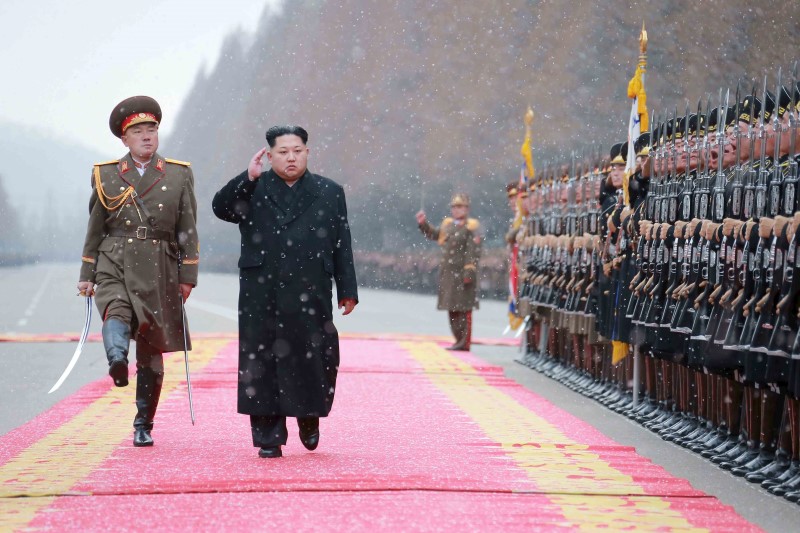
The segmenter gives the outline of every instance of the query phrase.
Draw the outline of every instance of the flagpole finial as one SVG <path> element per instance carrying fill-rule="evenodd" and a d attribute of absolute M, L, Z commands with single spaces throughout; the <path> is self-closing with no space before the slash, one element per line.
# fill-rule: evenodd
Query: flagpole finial
<path fill-rule="evenodd" d="M 526 127 L 530 127 L 533 121 L 534 117 L 534 113 L 531 107 L 529 106 L 524 116 L 524 122 L 526 126 Z"/>
<path fill-rule="evenodd" d="M 642 29 L 639 37 L 640 49 L 640 53 L 644 54 L 647 52 L 647 48 L 648 38 L 646 30 L 644 20 L 642 24 Z"/>

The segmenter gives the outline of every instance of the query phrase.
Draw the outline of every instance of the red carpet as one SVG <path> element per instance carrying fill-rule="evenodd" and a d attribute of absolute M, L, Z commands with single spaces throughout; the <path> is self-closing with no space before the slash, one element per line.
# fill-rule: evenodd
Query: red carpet
<path fill-rule="evenodd" d="M 165 389 L 153 434 L 156 445 L 149 449 L 132 448 L 133 388 L 111 389 L 107 378 L 91 384 L 26 425 L 0 438 L 0 530 L 106 530 L 127 527 L 179 530 L 265 530 L 278 524 L 291 530 L 374 531 L 425 531 L 461 528 L 472 531 L 514 531 L 595 529 L 757 531 L 731 509 L 596 431 L 540 397 L 504 378 L 500 369 L 488 365 L 468 354 L 454 355 L 429 342 L 380 340 L 373 338 L 343 340 L 342 363 L 333 412 L 321 422 L 321 444 L 315 452 L 307 452 L 298 441 L 294 420 L 290 420 L 290 438 L 282 459 L 260 460 L 251 444 L 248 417 L 236 414 L 236 341 L 225 338 L 199 340 L 192 356 L 196 426 L 190 425 L 181 354 L 169 356 Z"/>

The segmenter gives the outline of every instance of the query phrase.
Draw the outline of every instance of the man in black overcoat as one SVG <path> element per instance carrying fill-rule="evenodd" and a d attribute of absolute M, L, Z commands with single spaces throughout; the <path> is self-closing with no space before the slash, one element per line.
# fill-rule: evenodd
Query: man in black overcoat
<path fill-rule="evenodd" d="M 239 314 L 239 340 L 238 413 L 250 415 L 253 442 L 262 457 L 282 457 L 281 447 L 287 440 L 286 417 L 297 417 L 300 440 L 307 449 L 314 450 L 319 442 L 319 417 L 327 416 L 333 404 L 339 360 L 339 341 L 332 314 L 332 278 L 336 284 L 338 306 L 347 316 L 359 302 L 344 191 L 338 183 L 307 171 L 308 133 L 300 126 L 274 126 L 266 132 L 268 145 L 253 156 L 246 171 L 235 177 L 216 194 L 213 200 L 213 211 L 218 218 L 238 224 L 241 236 Z M 271 165 L 270 171 L 262 172 L 262 158 L 266 154 Z"/>

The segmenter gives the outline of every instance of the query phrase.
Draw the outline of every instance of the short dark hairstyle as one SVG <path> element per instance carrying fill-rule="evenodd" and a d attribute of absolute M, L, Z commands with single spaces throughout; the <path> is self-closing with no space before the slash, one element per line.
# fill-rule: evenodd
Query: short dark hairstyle
<path fill-rule="evenodd" d="M 279 126 L 274 126 L 268 129 L 266 133 L 266 139 L 271 149 L 275 146 L 275 142 L 278 137 L 285 135 L 294 135 L 298 136 L 302 139 L 303 144 L 307 144 L 308 138 L 308 132 L 300 126 L 296 125 L 283 125 Z"/>

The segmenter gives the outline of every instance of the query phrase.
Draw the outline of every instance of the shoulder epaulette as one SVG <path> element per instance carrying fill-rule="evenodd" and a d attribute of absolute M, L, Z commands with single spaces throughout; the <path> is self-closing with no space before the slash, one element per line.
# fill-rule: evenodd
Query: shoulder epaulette
<path fill-rule="evenodd" d="M 480 224 L 478 220 L 474 218 L 468 218 L 466 225 L 467 229 L 473 232 L 477 230 L 480 226 Z"/>
<path fill-rule="evenodd" d="M 449 225 L 453 223 L 453 219 L 450 217 L 445 217 L 442 222 L 442 227 Z"/>
<path fill-rule="evenodd" d="M 192 164 L 189 162 L 182 161 L 166 158 L 165 157 L 165 161 L 168 163 L 176 164 L 188 167 Z"/>
<path fill-rule="evenodd" d="M 111 164 L 115 165 L 119 163 L 119 159 L 115 160 L 113 160 L 97 163 L 94 164 L 94 166 L 98 166 L 113 165 Z"/>

